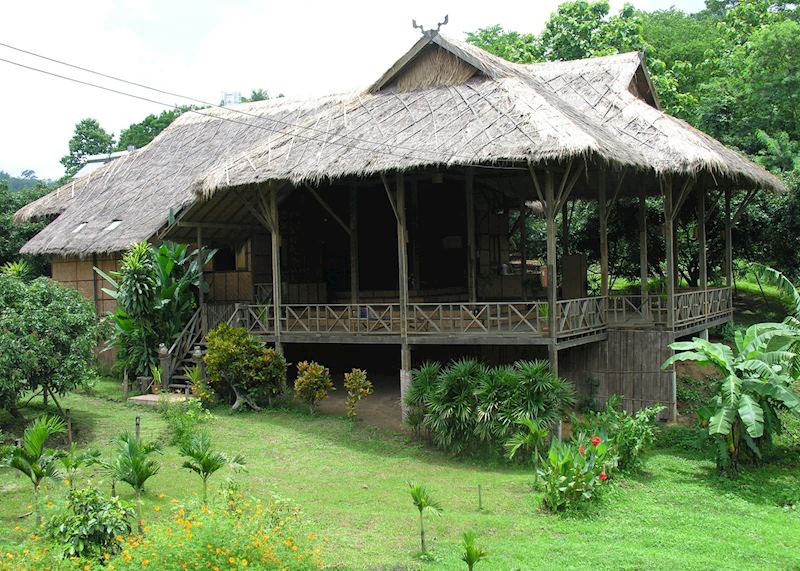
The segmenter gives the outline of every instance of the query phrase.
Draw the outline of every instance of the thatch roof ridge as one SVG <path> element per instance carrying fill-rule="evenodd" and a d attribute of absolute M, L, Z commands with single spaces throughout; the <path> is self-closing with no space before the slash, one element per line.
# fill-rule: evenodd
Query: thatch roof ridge
<path fill-rule="evenodd" d="M 641 100 L 629 87 L 642 62 L 635 52 L 590 60 L 523 65 L 511 64 L 466 43 L 437 36 L 415 44 L 418 53 L 426 46 L 438 46 L 473 62 L 485 71 L 469 75 L 461 83 L 397 89 L 390 80 L 404 69 L 393 65 L 378 91 L 348 93 L 307 100 L 283 98 L 182 114 L 150 144 L 97 170 L 70 194 L 59 217 L 23 247 L 23 252 L 79 255 L 122 250 L 134 242 L 151 238 L 168 222 L 170 212 L 179 213 L 202 196 L 210 196 L 219 190 L 276 180 L 308 183 L 390 171 L 472 164 L 513 166 L 578 157 L 658 175 L 693 175 L 702 171 L 720 177 L 726 186 L 783 189 L 779 180 L 742 156 Z M 57 209 L 66 186 L 20 211 L 17 216 Z"/>

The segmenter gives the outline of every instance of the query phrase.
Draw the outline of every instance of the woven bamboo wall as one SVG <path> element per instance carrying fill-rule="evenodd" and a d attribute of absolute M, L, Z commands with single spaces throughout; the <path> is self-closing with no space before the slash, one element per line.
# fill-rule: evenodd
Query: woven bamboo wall
<path fill-rule="evenodd" d="M 596 397 L 602 406 L 610 395 L 618 394 L 623 396 L 623 406 L 629 413 L 657 403 L 666 407 L 661 416 L 666 419 L 671 417 L 674 401 L 673 387 L 674 379 L 674 369 L 662 370 L 661 365 L 672 353 L 668 346 L 674 340 L 671 331 L 608 330 L 608 341 L 576 347 L 559 352 L 559 373 L 574 382 L 580 399 L 589 395 L 590 378 L 599 381 Z"/>

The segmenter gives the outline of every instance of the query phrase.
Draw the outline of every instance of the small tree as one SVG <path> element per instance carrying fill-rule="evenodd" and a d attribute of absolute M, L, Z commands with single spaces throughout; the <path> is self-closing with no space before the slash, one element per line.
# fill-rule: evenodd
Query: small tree
<path fill-rule="evenodd" d="M 534 471 L 534 485 L 538 484 L 538 473 L 543 457 L 546 445 L 550 435 L 550 430 L 527 418 L 522 418 L 515 423 L 521 427 L 505 444 L 508 454 L 508 459 L 513 460 L 521 451 L 529 451 L 531 456 L 531 461 Z"/>
<path fill-rule="evenodd" d="M 137 524 L 139 533 L 144 534 L 142 514 L 142 496 L 144 492 L 145 483 L 159 472 L 160 466 L 158 461 L 150 457 L 152 453 L 161 452 L 161 446 L 157 443 L 146 443 L 130 433 L 126 433 L 119 436 L 117 440 L 117 457 L 107 466 L 114 471 L 113 476 L 115 480 L 125 482 L 133 488 L 136 496 Z"/>
<path fill-rule="evenodd" d="M 354 418 L 357 415 L 355 409 L 358 402 L 373 392 L 373 385 L 367 378 L 367 372 L 360 369 L 354 368 L 349 373 L 345 373 L 344 378 L 344 386 L 347 391 L 347 396 L 345 406 L 346 415 L 350 418 Z"/>
<path fill-rule="evenodd" d="M 100 338 L 101 330 L 92 303 L 83 298 L 80 293 L 46 278 L 38 278 L 29 283 L 13 276 L 0 275 L 0 406 L 18 417 L 17 402 L 22 393 L 40 391 L 46 400 L 51 395 L 59 408 L 55 395 L 63 395 L 81 385 L 89 375 L 94 357 L 94 350 Z"/>
<path fill-rule="evenodd" d="M 212 450 L 210 439 L 206 432 L 194 433 L 180 448 L 181 454 L 188 459 L 181 466 L 196 473 L 202 478 L 203 490 L 203 504 L 207 503 L 207 481 L 217 471 L 225 467 L 229 467 L 235 471 L 243 470 L 245 465 L 245 458 L 240 454 L 230 457 L 220 452 Z"/>
<path fill-rule="evenodd" d="M 464 554 L 462 555 L 462 559 L 467 565 L 469 571 L 473 571 L 476 564 L 486 558 L 488 554 L 487 552 L 476 544 L 476 536 L 474 531 L 470 530 L 463 533 L 463 538 Z"/>
<path fill-rule="evenodd" d="M 303 361 L 297 364 L 298 375 L 295 381 L 294 390 L 297 396 L 308 404 L 311 412 L 315 411 L 316 407 L 321 400 L 327 397 L 330 391 L 335 390 L 328 368 L 314 361 L 309 362 Z"/>
<path fill-rule="evenodd" d="M 45 448 L 46 441 L 50 436 L 63 433 L 65 429 L 65 425 L 62 419 L 47 415 L 43 415 L 27 426 L 23 434 L 21 446 L 12 449 L 3 464 L 18 470 L 30 479 L 34 492 L 34 508 L 36 528 L 41 524 L 41 516 L 39 495 L 41 482 L 46 478 L 57 479 L 61 478 L 57 466 L 57 461 L 60 455 L 58 451 Z"/>
<path fill-rule="evenodd" d="M 424 485 L 408 482 L 410 494 L 415 507 L 419 510 L 420 527 L 421 553 L 426 554 L 426 547 L 424 523 L 424 515 L 427 514 L 440 517 L 442 510 L 440 503 L 435 499 Z"/>
<path fill-rule="evenodd" d="M 64 471 L 70 489 L 74 489 L 75 485 L 75 480 L 78 472 L 81 468 L 91 466 L 99 462 L 100 454 L 99 450 L 93 450 L 83 451 L 79 450 L 76 444 L 72 443 L 68 451 L 62 454 L 58 460 Z"/>

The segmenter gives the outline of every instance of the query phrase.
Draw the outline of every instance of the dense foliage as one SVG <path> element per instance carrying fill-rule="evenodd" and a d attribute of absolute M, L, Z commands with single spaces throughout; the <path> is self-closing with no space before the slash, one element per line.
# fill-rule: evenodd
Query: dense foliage
<path fill-rule="evenodd" d="M 542 466 L 538 471 L 543 486 L 542 506 L 553 512 L 574 509 L 583 507 L 597 497 L 600 489 L 608 477 L 609 468 L 606 464 L 609 451 L 608 443 L 601 437 L 595 436 L 590 439 L 580 433 L 577 438 L 569 442 L 553 441 Z"/>
<path fill-rule="evenodd" d="M 574 405 L 574 389 L 570 383 L 554 374 L 545 361 L 520 361 L 511 366 L 489 367 L 470 358 L 452 362 L 443 368 L 432 363 L 412 371 L 412 383 L 406 401 L 409 411 L 408 421 L 414 428 L 424 428 L 438 447 L 456 454 L 483 452 L 501 456 L 506 443 L 518 431 L 525 429 L 518 422 L 527 419 L 548 430 L 554 428 L 570 406 Z"/>
<path fill-rule="evenodd" d="M 208 289 L 208 285 L 202 281 L 202 267 L 214 256 L 215 250 L 190 250 L 187 245 L 167 242 L 157 247 L 145 242 L 132 245 L 122 258 L 120 270 L 107 274 L 96 268 L 96 272 L 110 284 L 111 288 L 102 288 L 105 292 L 117 301 L 118 307 L 110 316 L 115 328 L 111 343 L 118 348 L 117 360 L 121 367 L 137 376 L 146 376 L 158 367 L 157 347 L 162 343 L 169 347 L 179 335 L 190 319 L 196 307 L 194 288 Z"/>
<path fill-rule="evenodd" d="M 707 1 L 706 9 L 691 15 L 675 8 L 648 12 L 626 6 L 612 16 L 607 0 L 565 2 L 553 13 L 540 34 L 520 33 L 492 25 L 469 34 L 467 40 L 507 60 L 522 62 L 571 59 L 642 49 L 663 109 L 749 155 L 785 181 L 791 192 L 785 195 L 761 193 L 747 206 L 733 236 L 735 252 L 746 259 L 768 261 L 793 277 L 800 275 L 800 247 L 785 237 L 800 235 L 800 94 L 800 71 L 795 63 L 800 57 L 800 9 L 799 4 L 775 0 Z M 612 243 L 612 274 L 631 279 L 638 278 L 637 229 L 629 223 L 637 204 L 622 199 L 612 212 L 608 231 L 619 238 Z M 597 217 L 595 205 L 579 204 L 571 208 L 570 241 L 593 261 L 599 260 Z M 663 238 L 659 230 L 663 215 L 657 200 L 648 204 L 648 244 L 653 260 L 663 260 Z M 696 247 L 679 247 L 678 270 L 691 286 L 697 283 Z M 694 241 L 694 204 L 686 204 L 676 222 L 680 245 Z M 720 275 L 720 228 L 708 227 L 711 275 Z M 543 222 L 529 216 L 528 244 L 535 244 L 543 234 Z M 658 264 L 651 264 L 650 275 L 660 276 L 662 271 Z M 734 210 L 744 197 L 734 197 Z M 716 225 L 718 216 L 709 221 Z"/>
<path fill-rule="evenodd" d="M 778 410 L 786 410 L 800 416 L 800 396 L 794 386 L 795 380 L 792 374 L 795 354 L 789 349 L 797 343 L 799 331 L 784 324 L 766 324 L 755 324 L 743 332 L 737 331 L 735 335 L 735 347 L 695 338 L 687 342 L 677 342 L 670 345 L 677 353 L 665 362 L 665 367 L 677 361 L 693 361 L 714 367 L 721 375 L 715 395 L 707 410 L 700 413 L 710 436 L 717 441 L 716 456 L 718 470 L 736 475 L 740 460 L 747 458 L 761 460 L 763 447 L 770 444 L 773 437 L 782 431 L 782 423 Z"/>
<path fill-rule="evenodd" d="M 615 457 L 616 467 L 623 471 L 632 471 L 640 469 L 642 465 L 644 452 L 652 445 L 655 437 L 657 416 L 665 408 L 659 405 L 642 408 L 633 415 L 627 414 L 622 408 L 622 403 L 620 395 L 612 395 L 607 402 L 605 410 L 587 413 L 583 419 L 574 418 L 572 424 L 572 430 L 577 433 L 596 434 L 605 434 L 609 445 Z"/>
<path fill-rule="evenodd" d="M 349 373 L 345 373 L 344 378 L 344 387 L 347 392 L 345 404 L 345 414 L 350 418 L 356 417 L 356 405 L 362 399 L 373 393 L 373 385 L 367 378 L 367 372 L 358 368 L 354 368 Z"/>
<path fill-rule="evenodd" d="M 30 265 L 32 277 L 46 274 L 48 267 L 48 260 L 42 256 L 21 255 L 19 252 L 22 246 L 36 234 L 44 228 L 46 221 L 31 221 L 19 223 L 13 222 L 13 216 L 16 211 L 47 193 L 49 189 L 44 183 L 34 180 L 32 186 L 15 191 L 10 188 L 8 181 L 0 179 L 0 265 L 19 260 L 24 260 Z"/>
<path fill-rule="evenodd" d="M 135 515 L 133 507 L 117 497 L 106 498 L 95 488 L 88 488 L 69 491 L 65 508 L 49 520 L 46 526 L 46 533 L 51 540 L 61 547 L 62 556 L 66 558 L 73 557 L 103 562 L 121 550 L 122 538 L 127 537 L 132 531 L 132 522 Z"/>
<path fill-rule="evenodd" d="M 71 177 L 80 169 L 86 156 L 110 153 L 114 146 L 114 136 L 102 128 L 97 120 L 87 117 L 76 124 L 73 136 L 68 143 L 69 153 L 59 160 L 64 167 L 66 176 Z"/>
<path fill-rule="evenodd" d="M 221 323 L 218 327 L 208 333 L 207 340 L 207 351 L 204 360 L 207 367 L 208 385 L 220 399 L 232 404 L 234 410 L 245 404 L 257 410 L 264 406 L 272 406 L 286 391 L 287 362 L 284 357 L 249 333 L 244 329 Z"/>
<path fill-rule="evenodd" d="M 0 407 L 15 413 L 18 400 L 23 393 L 40 391 L 50 396 L 63 395 L 84 383 L 89 375 L 94 358 L 94 350 L 100 338 L 100 327 L 93 306 L 77 292 L 47 278 L 38 278 L 29 283 L 15 277 L 0 275 Z"/>

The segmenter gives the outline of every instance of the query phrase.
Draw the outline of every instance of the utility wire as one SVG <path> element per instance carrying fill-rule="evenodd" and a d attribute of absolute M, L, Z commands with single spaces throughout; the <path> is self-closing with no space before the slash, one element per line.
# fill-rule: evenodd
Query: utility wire
<path fill-rule="evenodd" d="M 270 121 L 292 128 L 316 132 L 328 136 L 328 132 L 306 125 L 300 125 L 270 117 L 266 117 L 239 109 L 224 106 L 193 97 L 157 88 L 87 68 L 0 42 L 0 46 L 51 62 L 112 80 L 158 93 L 175 97 L 203 105 L 241 114 L 263 121 Z M 111 92 L 117 94 L 180 110 L 180 105 L 171 104 L 63 75 L 6 59 L 0 57 L 0 61 L 69 81 Z M 365 151 L 377 152 L 403 159 L 414 158 L 422 161 L 431 160 L 412 155 L 401 155 L 387 150 L 367 149 L 335 141 L 291 133 L 275 128 L 261 127 L 272 132 L 325 144 L 335 144 L 342 147 Z M 466 157 L 450 156 L 445 153 L 431 150 L 417 149 L 370 140 L 339 133 L 337 137 L 350 139 L 370 145 L 380 146 L 410 151 L 415 153 L 421 151 L 437 157 L 444 162 L 455 157 L 472 161 Z M 259 127 L 256 125 L 202 112 L 194 109 L 189 109 L 190 112 L 216 119 L 227 121 L 247 126 Z M 462 165 L 481 168 L 508 170 L 527 170 L 523 168 L 498 165 L 485 165 L 468 162 L 470 163 Z"/>

